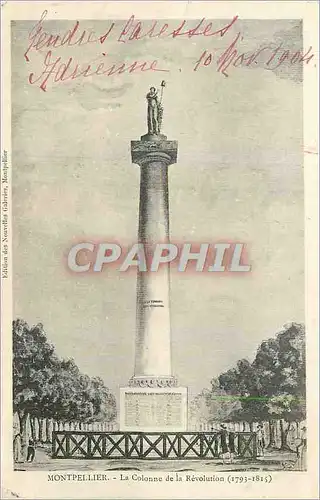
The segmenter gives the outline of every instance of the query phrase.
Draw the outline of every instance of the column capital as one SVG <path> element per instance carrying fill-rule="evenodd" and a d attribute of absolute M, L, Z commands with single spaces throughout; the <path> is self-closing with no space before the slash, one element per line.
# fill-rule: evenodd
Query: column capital
<path fill-rule="evenodd" d="M 134 376 L 129 380 L 129 387 L 144 387 L 153 388 L 160 387 L 158 388 L 165 387 L 177 387 L 178 383 L 177 378 L 173 376 L 164 377 L 160 376 Z"/>
<path fill-rule="evenodd" d="M 176 163 L 177 159 L 177 155 L 178 145 L 177 141 L 171 141 L 163 140 L 151 141 L 142 140 L 138 141 L 131 141 L 131 152 L 132 162 L 141 166 L 153 162 L 162 162 L 168 165 Z"/>

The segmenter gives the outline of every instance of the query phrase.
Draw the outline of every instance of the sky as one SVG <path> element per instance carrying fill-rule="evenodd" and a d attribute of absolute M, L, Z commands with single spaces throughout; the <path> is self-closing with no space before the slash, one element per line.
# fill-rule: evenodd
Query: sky
<path fill-rule="evenodd" d="M 119 386 L 125 386 L 133 373 L 134 359 L 136 294 L 136 274 L 107 271 L 102 273 L 77 275 L 67 270 L 64 260 L 72 244 L 79 241 L 116 241 L 123 245 L 137 241 L 139 190 L 139 166 L 131 164 L 130 143 L 146 133 L 146 94 L 150 86 L 159 86 L 162 79 L 166 80 L 163 130 L 169 140 L 178 140 L 178 162 L 169 168 L 170 224 L 171 240 L 197 242 L 238 241 L 246 243 L 252 271 L 244 276 L 210 273 L 171 273 L 171 316 L 173 369 L 180 385 L 188 387 L 192 396 L 210 385 L 210 380 L 231 367 L 241 358 L 252 359 L 260 342 L 275 335 L 287 322 L 304 322 L 303 203 L 303 137 L 301 65 L 289 66 L 286 62 L 274 71 L 267 68 L 262 59 L 248 67 L 231 68 L 228 77 L 218 72 L 214 64 L 192 71 L 203 50 L 222 52 L 240 31 L 242 51 L 252 51 L 267 43 L 283 45 L 294 51 L 302 47 L 301 26 L 297 20 L 240 21 L 222 39 L 213 37 L 147 39 L 124 44 L 111 37 L 104 47 L 109 62 L 159 59 L 159 66 L 170 70 L 166 73 L 149 72 L 117 75 L 111 77 L 95 76 L 48 85 L 46 92 L 28 82 L 29 73 L 40 75 L 46 50 L 30 51 L 28 63 L 24 59 L 29 33 L 35 22 L 15 21 L 12 27 L 12 88 L 14 317 L 24 318 L 30 325 L 41 322 L 60 357 L 73 357 L 80 369 L 91 376 L 101 376 L 118 398 Z M 80 47 L 55 49 L 54 56 L 66 60 L 71 56 L 80 64 L 101 56 L 101 47 L 91 44 Z M 45 21 L 44 28 L 49 33 L 63 33 L 74 25 L 73 21 Z M 106 21 L 81 21 L 82 28 L 104 34 Z M 117 32 L 125 21 L 118 21 L 115 26 Z M 216 21 L 213 25 L 219 27 L 227 21 Z"/>

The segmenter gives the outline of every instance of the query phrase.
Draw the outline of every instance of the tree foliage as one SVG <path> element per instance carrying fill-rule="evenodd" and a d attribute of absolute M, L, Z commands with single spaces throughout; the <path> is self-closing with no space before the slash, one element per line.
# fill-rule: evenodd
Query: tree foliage
<path fill-rule="evenodd" d="M 250 423 L 261 421 L 269 421 L 271 426 L 273 420 L 281 419 L 282 447 L 286 448 L 286 436 L 290 423 L 304 420 L 306 415 L 305 405 L 306 389 L 305 366 L 305 330 L 302 324 L 292 323 L 285 326 L 275 337 L 262 342 L 258 348 L 253 362 L 243 359 L 239 360 L 235 367 L 221 374 L 218 378 L 218 387 L 232 398 L 238 405 L 225 407 L 223 413 L 215 406 L 209 406 L 217 393 L 217 383 L 214 379 L 210 393 L 206 395 L 206 407 L 208 414 L 208 421 L 216 416 L 222 420 L 246 421 Z M 223 418 L 224 413 L 228 414 Z"/>
<path fill-rule="evenodd" d="M 64 422 L 87 422 L 98 421 L 111 422 L 116 418 L 116 404 L 114 396 L 99 377 L 91 377 L 80 372 L 73 359 L 59 359 L 55 352 L 53 345 L 48 341 L 42 324 L 30 327 L 25 321 L 18 319 L 13 322 L 13 410 L 18 413 L 20 422 L 20 431 L 23 439 L 22 446 L 26 446 L 24 434 L 27 416 L 41 418 L 51 418 Z"/>

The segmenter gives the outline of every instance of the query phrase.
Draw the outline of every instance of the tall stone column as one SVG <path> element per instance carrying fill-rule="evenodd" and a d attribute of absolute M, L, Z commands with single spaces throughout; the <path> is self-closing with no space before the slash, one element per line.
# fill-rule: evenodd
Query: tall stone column
<path fill-rule="evenodd" d="M 171 356 L 170 287 L 169 264 L 160 264 L 158 271 L 150 271 L 150 260 L 156 243 L 169 243 L 169 215 L 168 172 L 170 165 L 176 163 L 178 146 L 176 141 L 168 141 L 165 135 L 145 134 L 140 141 L 131 141 L 132 162 L 140 166 L 140 189 L 138 241 L 144 245 L 148 266 L 148 271 L 138 271 L 137 280 L 137 305 L 135 359 L 134 374 L 127 387 L 120 388 L 120 429 L 135 431 L 183 431 L 187 429 L 187 388 L 178 387 L 176 378 L 172 374 Z"/>
<path fill-rule="evenodd" d="M 170 299 L 169 264 L 161 264 L 157 271 L 138 272 L 137 285 L 137 312 L 135 365 L 134 374 L 135 378 L 149 377 L 172 378 L 171 363 Z M 132 160 L 141 166 L 139 214 L 139 230 L 138 239 L 144 246 L 149 267 L 156 243 L 169 243 L 169 213 L 168 190 L 168 167 L 176 161 L 177 145 L 175 141 L 148 142 L 138 141 L 132 141 Z M 174 381 L 170 380 L 172 386 Z"/>

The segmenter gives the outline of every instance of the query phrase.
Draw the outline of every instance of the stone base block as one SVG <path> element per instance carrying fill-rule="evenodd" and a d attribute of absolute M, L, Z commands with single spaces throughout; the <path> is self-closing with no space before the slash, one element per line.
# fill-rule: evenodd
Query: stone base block
<path fill-rule="evenodd" d="M 120 389 L 120 431 L 127 431 L 173 432 L 182 432 L 187 430 L 187 418 L 188 396 L 186 387 L 156 388 L 148 388 L 124 387 Z"/>

